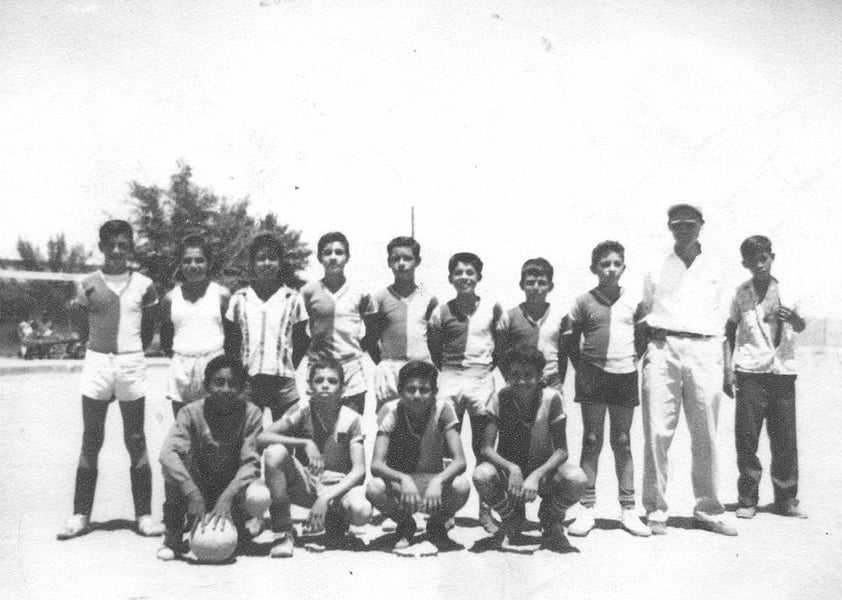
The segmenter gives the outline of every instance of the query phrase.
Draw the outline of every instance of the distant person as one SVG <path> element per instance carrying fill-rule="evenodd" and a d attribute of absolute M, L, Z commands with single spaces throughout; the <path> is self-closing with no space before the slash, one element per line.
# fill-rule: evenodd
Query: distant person
<path fill-rule="evenodd" d="M 224 353 L 225 337 L 225 324 L 224 317 L 230 298 L 230 290 L 210 280 L 209 271 L 213 256 L 209 245 L 201 235 L 194 234 L 183 238 L 179 252 L 179 263 L 178 272 L 182 282 L 166 294 L 161 304 L 160 335 L 160 348 L 171 360 L 167 397 L 171 402 L 174 416 L 185 405 L 205 396 L 204 371 L 207 364 L 214 357 Z"/>
<path fill-rule="evenodd" d="M 580 404 L 583 429 L 580 465 L 588 479 L 581 502 L 583 509 L 568 529 L 569 535 L 586 536 L 595 525 L 596 481 L 599 459 L 603 444 L 606 411 L 610 417 L 610 440 L 618 482 L 618 496 L 621 512 L 620 523 L 632 535 L 647 537 L 651 531 L 642 523 L 635 510 L 634 470 L 630 442 L 630 431 L 635 407 L 639 404 L 636 356 L 634 340 L 634 321 L 639 300 L 625 288 L 620 286 L 620 279 L 626 268 L 624 247 L 617 241 L 604 241 L 593 248 L 590 269 L 598 278 L 598 285 L 576 299 L 570 312 L 564 338 L 565 353 L 576 370 L 575 385 L 576 394 L 575 401 Z"/>
<path fill-rule="evenodd" d="M 428 344 L 434 365 L 440 370 L 438 397 L 451 404 L 459 422 L 458 427 L 460 432 L 465 413 L 470 416 L 472 434 L 472 447 L 475 457 L 479 457 L 482 450 L 487 413 L 487 405 L 495 390 L 493 375 L 496 329 L 503 312 L 500 304 L 491 299 L 477 295 L 476 288 L 482 277 L 483 262 L 475 253 L 461 252 L 453 255 L 448 262 L 449 281 L 456 291 L 456 297 L 444 304 L 438 305 L 431 316 L 428 327 Z M 492 516 L 487 504 L 480 503 L 479 520 L 485 528 L 491 527 Z"/>
<path fill-rule="evenodd" d="M 525 524 L 525 505 L 541 497 L 538 515 L 542 530 L 544 547 L 562 552 L 570 547 L 563 526 L 567 509 L 579 501 L 586 481 L 585 475 L 579 467 L 567 464 L 566 417 L 559 392 L 541 382 L 546 359 L 537 348 L 523 346 L 508 350 L 501 362 L 507 375 L 507 386 L 494 396 L 488 406 L 488 419 L 484 432 L 484 442 L 479 464 L 474 472 L 473 481 L 481 499 L 501 516 L 501 525 L 494 538 L 501 549 L 517 548 L 510 545 L 513 537 L 520 533 Z"/>
<path fill-rule="evenodd" d="M 111 220 L 103 224 L 99 231 L 99 247 L 105 258 L 103 267 L 83 279 L 77 288 L 75 306 L 88 316 L 87 346 L 82 373 L 82 404 L 84 431 L 76 478 L 73 514 L 58 533 L 58 539 L 69 539 L 86 533 L 89 527 L 98 473 L 98 456 L 104 440 L 105 421 L 110 401 L 117 398 L 123 419 L 124 439 L 130 458 L 130 478 L 138 533 L 145 536 L 160 536 L 165 528 L 151 517 L 152 482 L 144 429 L 146 383 L 144 351 L 151 341 L 154 333 L 158 300 L 152 281 L 138 272 L 130 270 L 128 263 L 134 249 L 132 227 L 124 220 Z"/>
<path fill-rule="evenodd" d="M 306 309 L 310 339 L 308 361 L 315 361 L 322 357 L 331 357 L 339 361 L 345 374 L 343 402 L 360 414 L 364 413 L 367 386 L 362 367 L 362 341 L 369 322 L 375 310 L 369 295 L 348 282 L 345 275 L 345 269 L 350 256 L 350 247 L 346 236 L 340 232 L 329 232 L 319 239 L 317 245 L 317 256 L 324 269 L 324 276 L 321 280 L 309 282 L 302 288 L 301 293 Z"/>
<path fill-rule="evenodd" d="M 397 382 L 399 369 L 410 360 L 431 361 L 427 341 L 427 326 L 438 299 L 415 282 L 415 272 L 421 261 L 420 245 L 414 238 L 401 236 L 393 239 L 387 245 L 387 262 L 394 276 L 394 282 L 371 297 L 374 310 L 363 344 L 369 351 L 377 366 L 375 373 L 375 392 L 378 414 L 384 403 L 398 398 Z"/>
<path fill-rule="evenodd" d="M 310 403 L 301 403 L 270 426 L 258 438 L 259 447 L 264 449 L 265 476 L 272 498 L 270 509 L 272 531 L 280 535 L 269 553 L 274 558 L 292 557 L 294 545 L 294 533 L 290 512 L 290 502 L 308 508 L 307 529 L 312 534 L 323 532 L 323 547 L 340 548 L 346 544 L 349 525 L 363 526 L 370 520 L 372 508 L 365 496 L 364 482 L 366 469 L 361 416 L 349 407 L 342 404 L 343 373 L 341 365 L 334 358 L 323 358 L 309 364 Z"/>
<path fill-rule="evenodd" d="M 267 509 L 269 495 L 260 476 L 260 456 L 257 450 L 257 438 L 262 430 L 262 411 L 244 399 L 245 372 L 236 360 L 226 355 L 220 355 L 211 359 L 206 366 L 204 374 L 206 397 L 187 404 L 178 413 L 161 449 L 159 458 L 165 483 L 164 519 L 166 526 L 165 542 L 156 554 L 160 560 L 169 561 L 185 553 L 188 549 L 183 539 L 186 518 L 191 529 L 237 527 L 240 548 L 247 544 L 253 532 L 247 529 L 246 523 L 252 519 L 261 518 Z"/>
<path fill-rule="evenodd" d="M 401 399 L 386 404 L 381 412 L 380 423 L 375 441 L 371 469 L 372 476 L 367 485 L 367 498 L 383 514 L 397 523 L 393 550 L 399 554 L 412 552 L 416 523 L 413 516 L 417 511 L 429 515 L 426 528 L 429 541 L 438 547 L 449 542 L 446 524 L 467 501 L 470 490 L 470 483 L 463 475 L 466 465 L 452 403 L 436 399 L 436 368 L 431 364 L 419 361 L 410 361 L 399 371 L 398 384 Z M 448 455 L 453 458 L 445 467 L 443 459 Z"/>
<path fill-rule="evenodd" d="M 755 517 L 762 467 L 757 455 L 759 436 L 765 420 L 771 453 L 771 472 L 775 509 L 781 515 L 800 518 L 808 518 L 798 501 L 798 460 L 796 430 L 795 386 L 797 374 L 795 351 L 796 336 L 807 327 L 792 296 L 783 293 L 779 281 L 770 273 L 775 257 L 770 239 L 760 234 L 744 239 L 740 247 L 742 265 L 751 272 L 752 278 L 737 287 L 725 333 L 730 347 L 734 348 L 733 368 L 736 379 L 736 404 L 735 433 L 739 476 L 737 517 L 747 519 Z"/>
<path fill-rule="evenodd" d="M 554 288 L 553 278 L 554 272 L 553 266 L 545 259 L 540 257 L 526 260 L 522 266 L 519 285 L 525 296 L 524 302 L 503 313 L 498 323 L 497 343 L 495 352 L 499 356 L 504 356 L 508 350 L 526 345 L 538 349 L 544 355 L 546 364 L 542 376 L 544 383 L 561 394 L 566 372 L 566 358 L 559 360 L 559 354 L 562 326 L 566 311 L 547 302 L 547 296 Z"/>
<path fill-rule="evenodd" d="M 729 536 L 737 535 L 737 529 L 722 519 L 724 508 L 718 497 L 717 480 L 718 462 L 716 436 L 719 400 L 724 378 L 724 344 L 722 336 L 727 308 L 722 306 L 722 277 L 718 266 L 702 248 L 698 240 L 704 221 L 701 208 L 685 204 L 677 204 L 668 209 L 668 225 L 676 244 L 663 262 L 645 274 L 638 333 L 641 346 L 645 348 L 642 370 L 642 411 L 645 442 L 644 453 L 643 502 L 652 535 L 667 534 L 667 514 L 666 489 L 668 474 L 668 452 L 682 408 L 685 413 L 691 440 L 692 478 L 695 499 L 694 522 L 696 527 Z"/>
<path fill-rule="evenodd" d="M 226 353 L 240 360 L 247 371 L 251 401 L 262 410 L 269 407 L 273 421 L 277 421 L 300 400 L 294 373 L 306 349 L 305 319 L 304 307 L 299 292 L 285 285 L 282 278 L 284 265 L 284 249 L 280 240 L 272 233 L 261 233 L 254 237 L 249 245 L 250 284 L 234 293 L 230 299 L 225 317 L 231 334 L 226 337 Z"/>
<path fill-rule="evenodd" d="M 25 359 L 29 360 L 34 357 L 34 353 L 31 353 L 29 345 L 25 342 L 31 341 L 34 337 L 34 330 L 32 322 L 30 319 L 25 319 L 18 324 L 17 331 L 18 338 L 20 342 L 19 357 Z"/>

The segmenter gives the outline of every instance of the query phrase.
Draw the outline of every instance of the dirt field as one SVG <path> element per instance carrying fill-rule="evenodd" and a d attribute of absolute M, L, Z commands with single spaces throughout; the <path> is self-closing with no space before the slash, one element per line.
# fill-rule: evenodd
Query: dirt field
<path fill-rule="evenodd" d="M 379 549 L 380 530 L 370 525 L 364 537 L 368 550 L 311 554 L 299 547 L 291 560 L 273 560 L 260 556 L 238 557 L 232 565 L 200 566 L 184 562 L 161 563 L 154 557 L 160 541 L 139 537 L 127 528 L 133 514 L 129 490 L 128 461 L 123 445 L 119 410 L 112 408 L 100 464 L 100 477 L 93 518 L 102 527 L 79 539 L 58 543 L 54 534 L 71 511 L 74 475 L 82 428 L 77 373 L 60 370 L 0 376 L 0 456 L 2 460 L 0 487 L 0 598 L 86 598 L 375 598 L 398 595 L 407 598 L 590 598 L 838 598 L 842 585 L 842 463 L 835 459 L 841 446 L 836 424 L 842 422 L 842 406 L 835 391 L 842 374 L 840 350 L 803 351 L 799 387 L 799 427 L 802 504 L 810 515 L 810 520 L 788 520 L 763 511 L 752 522 L 738 521 L 740 536 L 728 538 L 687 528 L 693 504 L 690 484 L 688 435 L 683 422 L 671 450 L 672 474 L 669 489 L 672 517 L 668 536 L 638 540 L 618 529 L 615 479 L 610 448 L 604 447 L 598 484 L 598 528 L 585 539 L 571 539 L 580 552 L 562 555 L 542 551 L 530 556 L 471 551 L 475 542 L 485 536 L 472 518 L 476 515 L 476 494 L 459 516 L 451 537 L 465 548 L 426 559 L 401 559 Z M 166 369 L 151 367 L 146 429 L 153 460 L 173 418 L 163 396 Z M 726 400 L 720 412 L 720 485 L 723 502 L 734 503 L 736 472 L 733 444 L 733 404 Z M 578 460 L 581 434 L 579 411 L 573 406 L 568 427 L 572 460 Z M 639 498 L 642 461 L 642 432 L 637 419 L 632 430 Z M 155 463 L 154 511 L 160 516 L 163 483 Z M 760 504 L 772 501 L 768 475 L 764 473 Z M 762 442 L 763 465 L 768 465 L 768 443 Z M 373 431 L 373 416 L 365 415 L 369 431 Z"/>

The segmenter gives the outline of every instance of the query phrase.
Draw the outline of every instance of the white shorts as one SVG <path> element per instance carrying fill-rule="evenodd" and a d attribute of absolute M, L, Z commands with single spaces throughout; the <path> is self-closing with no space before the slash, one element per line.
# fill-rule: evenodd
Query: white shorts
<path fill-rule="evenodd" d="M 358 357 L 345 362 L 341 362 L 344 373 L 344 382 L 345 388 L 343 393 L 343 397 L 353 396 L 359 394 L 363 394 L 367 392 L 367 386 L 362 366 L 362 362 Z"/>
<path fill-rule="evenodd" d="M 138 352 L 122 354 L 105 354 L 87 350 L 83 364 L 81 392 L 83 396 L 96 400 L 109 402 L 115 398 L 119 401 L 133 401 L 145 397 L 146 393 L 145 366 L 144 352 Z"/>
<path fill-rule="evenodd" d="M 185 354 L 173 353 L 170 364 L 170 377 L 167 390 L 167 398 L 173 402 L 182 403 L 189 403 L 204 397 L 205 393 L 204 386 L 204 371 L 209 361 L 224 352 L 222 348 L 203 354 Z"/>
<path fill-rule="evenodd" d="M 400 370 L 408 361 L 390 359 L 380 360 L 376 367 L 374 377 L 374 385 L 378 411 L 387 402 L 399 398 L 398 383 L 398 376 Z"/>
<path fill-rule="evenodd" d="M 471 416 L 482 416 L 486 414 L 486 405 L 494 393 L 495 387 L 492 370 L 483 368 L 467 369 L 461 370 L 443 370 L 438 377 L 438 387 L 437 398 L 450 401 L 460 421 L 461 421 L 466 410 Z"/>

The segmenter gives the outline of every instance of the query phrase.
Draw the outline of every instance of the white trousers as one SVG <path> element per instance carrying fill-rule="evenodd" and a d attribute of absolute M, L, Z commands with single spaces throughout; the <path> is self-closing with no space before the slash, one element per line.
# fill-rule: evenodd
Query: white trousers
<path fill-rule="evenodd" d="M 723 378 L 723 346 L 720 338 L 683 338 L 668 336 L 664 339 L 650 341 L 643 360 L 642 375 L 642 415 L 645 441 L 642 503 L 650 520 L 666 521 L 668 505 L 665 498 L 668 476 L 668 452 L 683 406 L 691 440 L 692 482 L 696 502 L 694 514 L 701 516 L 721 514 L 724 509 L 718 498 L 716 436 L 719 402 Z"/>

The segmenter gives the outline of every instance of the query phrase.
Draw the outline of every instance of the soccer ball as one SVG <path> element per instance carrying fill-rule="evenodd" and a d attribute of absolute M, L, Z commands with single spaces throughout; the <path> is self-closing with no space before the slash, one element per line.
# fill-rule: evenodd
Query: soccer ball
<path fill-rule="evenodd" d="M 197 526 L 190 537 L 190 547 L 193 553 L 199 561 L 213 563 L 223 562 L 231 558 L 235 551 L 238 541 L 237 529 L 231 521 L 226 520 L 219 523 L 215 529 L 208 526 L 202 531 L 201 525 Z"/>

